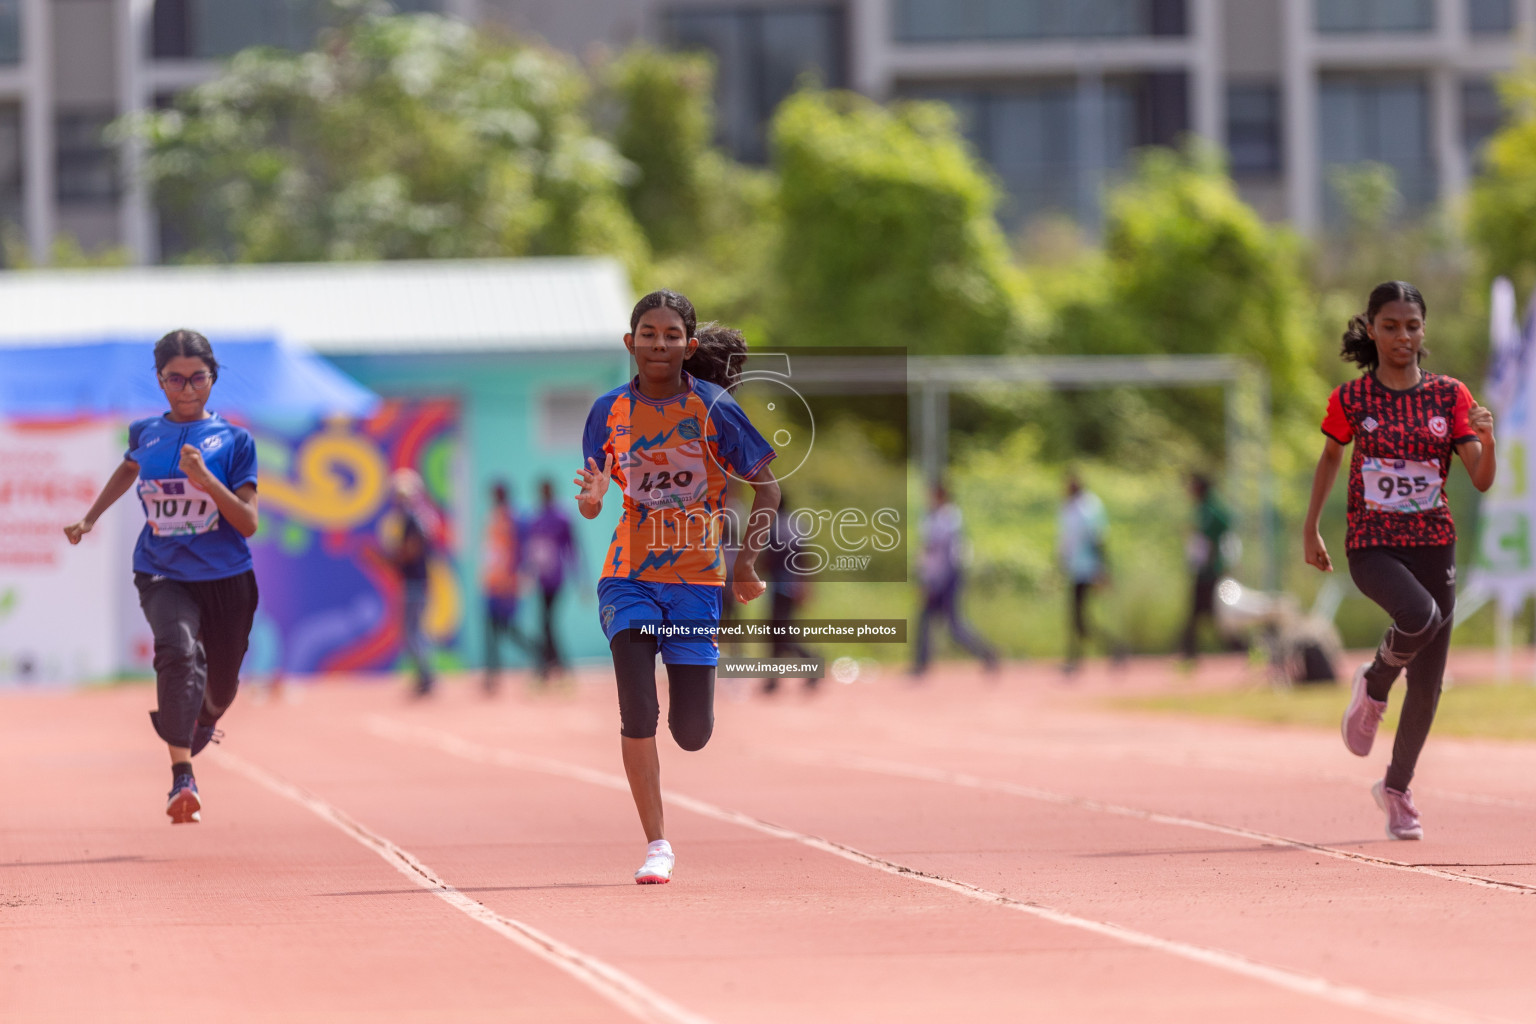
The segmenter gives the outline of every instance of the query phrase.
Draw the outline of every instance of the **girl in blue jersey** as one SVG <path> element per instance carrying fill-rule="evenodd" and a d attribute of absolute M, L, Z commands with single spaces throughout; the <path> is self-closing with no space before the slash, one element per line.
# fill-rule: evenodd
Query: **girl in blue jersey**
<path fill-rule="evenodd" d="M 175 824 L 200 821 L 201 804 L 190 759 L 218 736 L 215 726 L 234 699 L 259 596 L 247 541 L 258 525 L 256 453 L 251 434 L 205 409 L 219 367 L 207 338 L 191 330 L 177 330 L 158 340 L 153 351 L 159 383 L 170 405 L 168 413 L 131 424 L 126 456 L 83 519 L 64 529 L 71 544 L 78 544 L 102 514 L 135 484 L 147 519 L 134 550 L 133 569 L 142 609 L 153 632 L 158 709 L 150 713 L 155 730 L 168 746 L 174 779 L 165 812 Z"/>

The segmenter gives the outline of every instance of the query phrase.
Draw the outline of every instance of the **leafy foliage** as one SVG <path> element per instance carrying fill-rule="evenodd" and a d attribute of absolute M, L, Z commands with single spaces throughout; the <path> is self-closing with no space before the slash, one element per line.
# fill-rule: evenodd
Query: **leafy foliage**
<path fill-rule="evenodd" d="M 122 127 L 148 144 L 147 175 L 159 202 L 183 234 L 191 258 L 260 262 L 599 253 L 615 253 L 635 268 L 645 259 L 645 242 L 624 204 L 621 191 L 633 171 L 608 142 L 593 133 L 585 115 L 588 81 L 569 59 L 540 47 L 497 41 L 458 22 L 431 15 L 387 16 L 365 13 L 324 33 L 319 48 L 303 54 L 256 48 L 236 55 L 221 76 L 183 96 L 174 109 L 148 114 Z"/>
<path fill-rule="evenodd" d="M 941 104 L 915 103 L 886 108 L 850 93 L 802 92 L 784 101 L 771 124 L 782 226 L 777 269 L 779 292 L 773 313 L 774 335 L 801 345 L 905 345 L 915 353 L 992 353 L 1018 349 L 1025 339 L 1020 314 L 1023 280 L 1009 262 L 1006 244 L 994 217 L 996 191 L 960 138 L 953 113 Z"/>

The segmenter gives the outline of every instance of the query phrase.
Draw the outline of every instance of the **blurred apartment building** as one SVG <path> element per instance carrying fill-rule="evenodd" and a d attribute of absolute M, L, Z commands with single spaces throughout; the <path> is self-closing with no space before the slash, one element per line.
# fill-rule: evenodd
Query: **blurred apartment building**
<path fill-rule="evenodd" d="M 1245 196 L 1268 216 L 1314 231 L 1334 214 L 1329 169 L 1371 160 L 1391 166 L 1406 201 L 1417 207 L 1462 191 L 1500 114 L 1493 80 L 1536 44 L 1536 0 L 397 0 L 396 9 L 430 10 L 540 36 L 578 55 L 644 38 L 669 46 L 710 51 L 718 60 L 719 141 L 742 160 L 767 159 L 766 124 L 776 103 L 803 81 L 853 88 L 873 98 L 936 97 L 955 105 L 969 138 L 1007 191 L 1004 218 L 1015 225 L 1052 210 L 1092 223 L 1100 185 L 1126 167 L 1133 150 L 1193 133 L 1223 144 Z M 33 252 L 43 253 L 61 232 L 89 247 L 124 244 L 143 262 L 159 258 L 154 212 L 131 183 L 134 153 L 115 151 L 101 131 L 121 113 L 160 104 L 216 72 L 220 58 L 255 43 L 303 48 L 314 38 L 324 0 L 0 0 L 0 218 L 20 225 Z"/>

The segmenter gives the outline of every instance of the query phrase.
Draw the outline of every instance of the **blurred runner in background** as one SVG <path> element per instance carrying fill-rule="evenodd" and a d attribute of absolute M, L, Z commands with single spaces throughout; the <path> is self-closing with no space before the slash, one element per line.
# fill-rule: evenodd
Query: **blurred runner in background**
<path fill-rule="evenodd" d="M 434 517 L 427 505 L 423 480 L 414 469 L 400 468 L 391 477 L 391 508 L 382 524 L 385 553 L 400 575 L 402 583 L 402 641 L 407 655 L 414 665 L 416 695 L 423 698 L 431 693 L 435 683 L 430 661 L 429 646 L 423 623 L 427 603 L 429 572 Z"/>
<path fill-rule="evenodd" d="M 570 518 L 555 502 L 552 483 L 546 479 L 540 485 L 541 510 L 526 521 L 521 532 L 524 571 L 538 584 L 542 611 L 542 639 L 538 646 L 538 676 L 542 681 L 566 668 L 559 648 L 554 624 L 555 606 L 568 580 L 579 569 L 579 550 L 576 546 Z"/>
<path fill-rule="evenodd" d="M 770 601 L 770 625 L 778 628 L 787 625 L 809 597 L 811 583 L 808 574 L 796 570 L 798 566 L 803 568 L 805 548 L 801 533 L 796 527 L 789 500 L 781 487 L 781 507 L 769 531 L 768 543 L 758 563 L 769 573 L 768 590 Z M 818 655 L 792 639 L 776 636 L 771 643 L 770 656 L 775 659 L 784 658 L 816 660 Z M 779 677 L 764 678 L 762 693 L 773 693 L 778 689 Z M 806 690 L 814 689 L 821 680 L 808 676 L 805 681 Z"/>
<path fill-rule="evenodd" d="M 1068 472 L 1065 497 L 1058 514 L 1058 560 L 1072 591 L 1068 644 L 1063 670 L 1070 675 L 1079 667 L 1083 646 L 1089 635 L 1087 602 L 1092 589 L 1106 580 L 1105 536 L 1108 524 L 1103 502 L 1083 486 L 1076 470 Z"/>
<path fill-rule="evenodd" d="M 520 585 L 520 547 L 517 519 L 511 506 L 508 485 L 499 480 L 492 487 L 492 506 L 488 516 L 482 549 L 482 584 L 487 608 L 484 690 L 488 695 L 496 693 L 499 684 L 501 639 L 506 637 L 533 659 L 537 658 L 532 646 L 520 631 L 516 623 Z"/>
<path fill-rule="evenodd" d="M 918 569 L 923 595 L 912 674 L 919 677 L 925 673 L 930 660 L 930 626 L 936 616 L 943 616 L 955 641 L 983 663 L 989 672 L 997 667 L 997 654 L 961 617 L 959 602 L 963 582 L 962 565 L 964 549 L 962 516 L 959 507 L 952 503 L 942 483 L 935 483 L 931 495 L 932 506 L 924 524 L 924 546 L 919 558 Z"/>
<path fill-rule="evenodd" d="M 1197 656 L 1197 631 L 1201 619 L 1209 620 L 1214 628 L 1215 592 L 1217 584 L 1226 569 L 1223 553 L 1223 543 L 1231 527 L 1231 514 L 1216 494 L 1208 477 L 1200 473 L 1190 477 L 1189 487 L 1196 504 L 1193 530 L 1188 537 L 1186 545 L 1187 560 L 1193 575 L 1191 607 L 1181 641 L 1181 653 L 1186 663 L 1193 663 Z"/>

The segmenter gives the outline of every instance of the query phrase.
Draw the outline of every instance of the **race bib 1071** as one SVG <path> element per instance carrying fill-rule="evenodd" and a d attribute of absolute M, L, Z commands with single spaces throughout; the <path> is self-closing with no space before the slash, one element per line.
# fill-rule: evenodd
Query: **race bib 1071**
<path fill-rule="evenodd" d="M 1426 462 L 1368 458 L 1363 460 L 1361 469 L 1365 503 L 1368 510 L 1401 513 L 1415 513 L 1433 509 L 1440 504 L 1442 480 L 1438 461 Z"/>
<path fill-rule="evenodd" d="M 141 480 L 138 489 L 153 534 L 157 536 L 180 536 L 205 534 L 217 528 L 220 513 L 212 497 L 185 479 L 167 479 L 163 480 Z"/>

